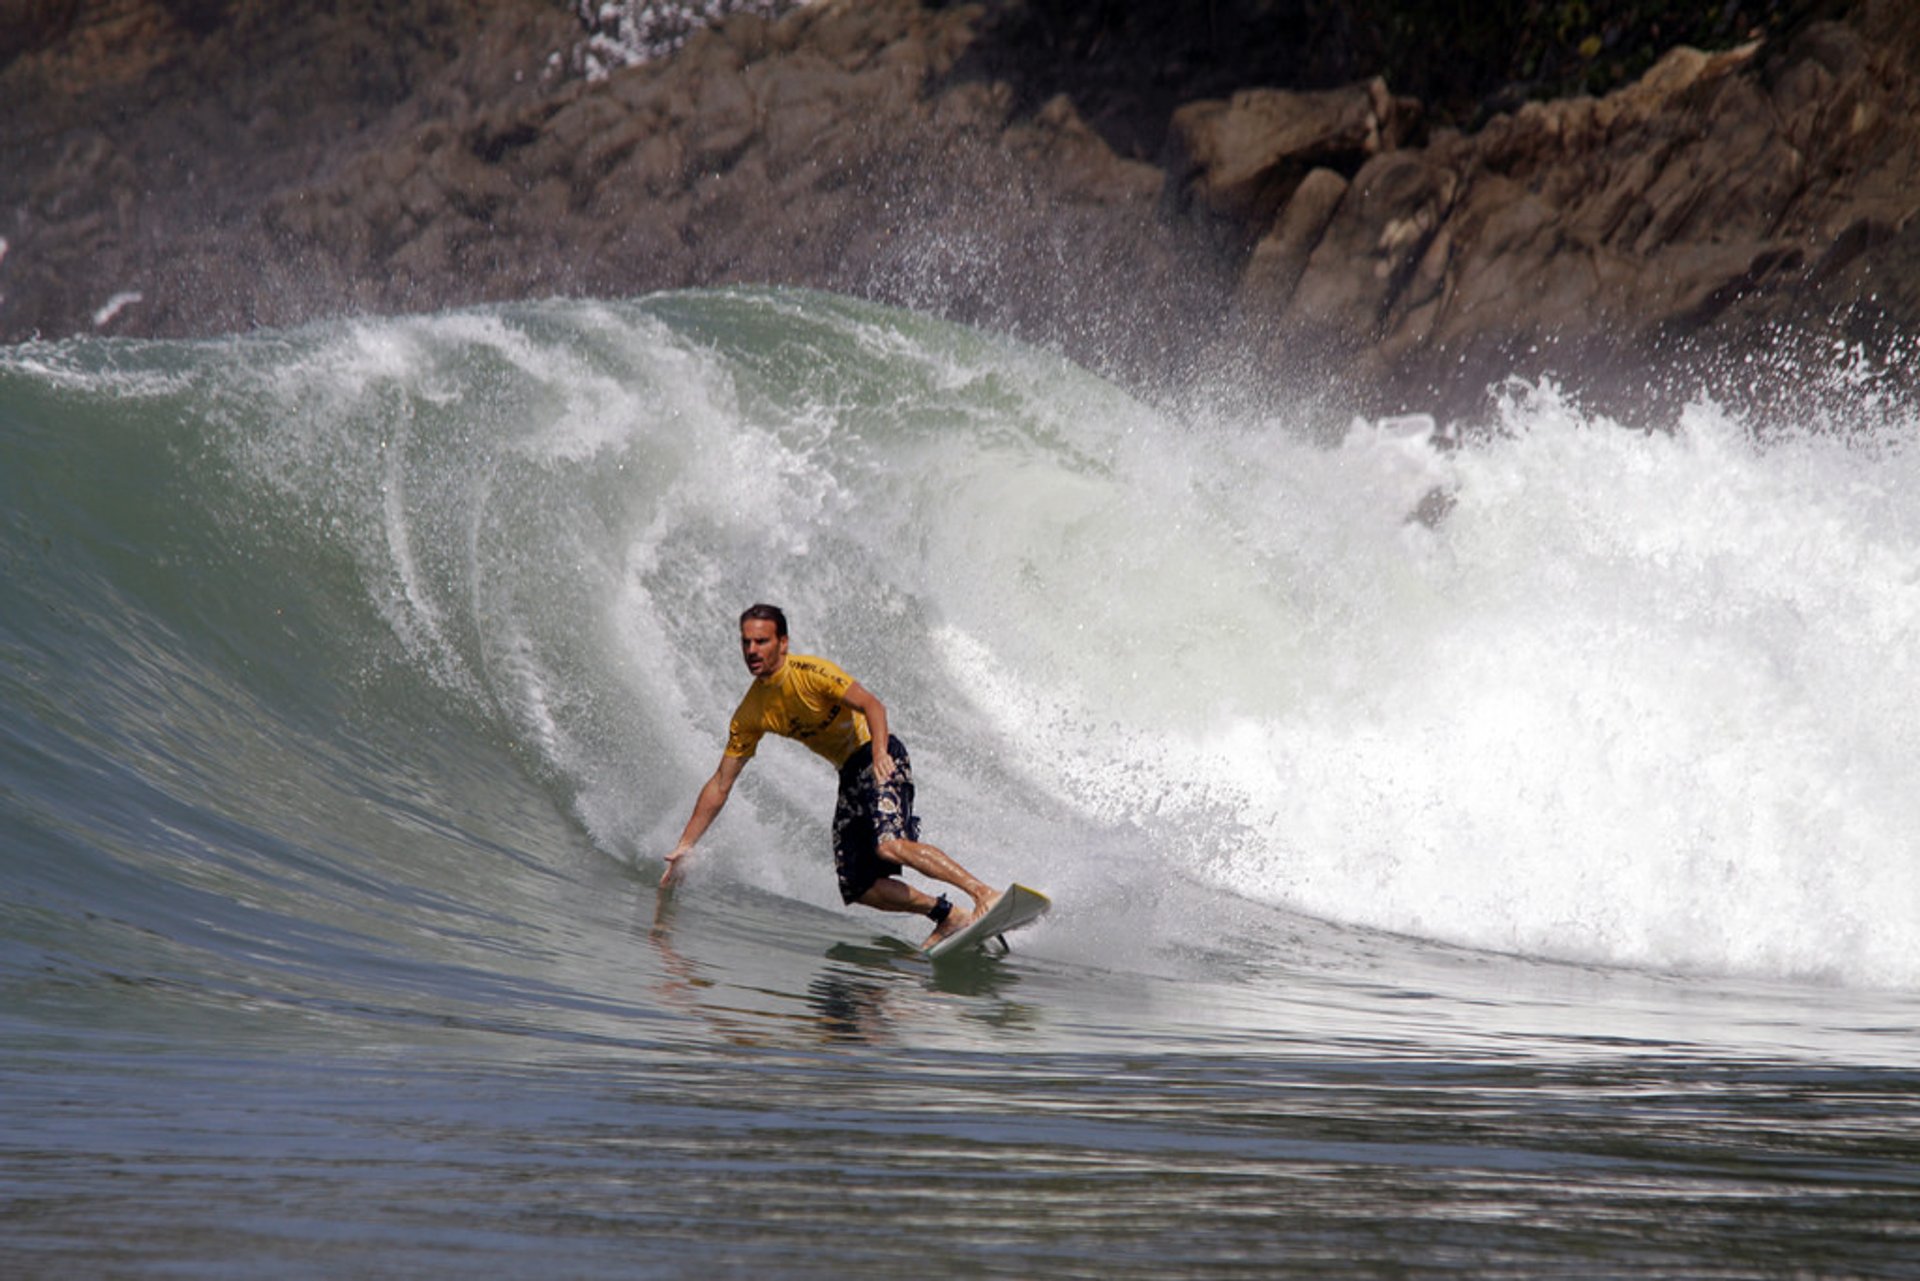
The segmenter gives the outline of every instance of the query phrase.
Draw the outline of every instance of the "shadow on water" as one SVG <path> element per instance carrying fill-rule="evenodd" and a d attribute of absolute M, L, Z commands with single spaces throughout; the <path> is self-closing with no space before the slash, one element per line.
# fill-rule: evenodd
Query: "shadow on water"
<path fill-rule="evenodd" d="M 825 955 L 828 960 L 918 977 L 932 990 L 958 996 L 994 998 L 1002 995 L 1020 982 L 1018 971 L 1005 963 L 1005 958 L 974 951 L 934 963 L 919 949 L 893 936 L 878 936 L 868 945 L 840 941 L 827 949 Z"/>
<path fill-rule="evenodd" d="M 653 992 L 663 1006 L 693 1017 L 733 1044 L 781 1042 L 797 1035 L 805 1042 L 845 1045 L 897 1042 L 903 1027 L 952 1017 L 978 1029 L 1029 1030 L 1044 1022 L 1039 1008 L 1011 998 L 1024 976 L 1008 956 L 978 953 L 946 959 L 936 966 L 912 942 L 890 935 L 832 941 L 812 959 L 820 943 L 810 915 L 805 930 L 796 930 L 748 903 L 720 914 L 671 892 L 659 896 L 644 931 L 659 965 Z"/>

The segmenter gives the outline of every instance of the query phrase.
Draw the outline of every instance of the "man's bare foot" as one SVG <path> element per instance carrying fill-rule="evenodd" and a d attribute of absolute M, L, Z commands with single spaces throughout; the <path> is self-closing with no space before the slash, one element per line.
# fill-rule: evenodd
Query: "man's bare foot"
<path fill-rule="evenodd" d="M 972 911 L 963 911 L 957 908 L 952 909 L 946 918 L 929 936 L 922 945 L 923 950 L 928 949 L 953 934 L 963 929 L 991 909 L 1004 895 L 1004 891 L 990 891 L 984 899 L 977 900 Z"/>
<path fill-rule="evenodd" d="M 977 918 L 978 913 L 955 908 L 950 910 L 947 916 L 931 933 L 922 945 L 922 950 L 929 949 L 944 939 L 964 928 Z"/>

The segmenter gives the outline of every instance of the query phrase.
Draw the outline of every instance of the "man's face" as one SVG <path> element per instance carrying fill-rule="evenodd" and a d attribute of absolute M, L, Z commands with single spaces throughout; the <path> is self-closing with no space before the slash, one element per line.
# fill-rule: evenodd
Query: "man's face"
<path fill-rule="evenodd" d="M 777 636 L 777 625 L 770 620 L 749 619 L 741 624 L 741 646 L 743 658 L 748 669 L 756 678 L 764 678 L 778 671 L 785 659 L 788 649 L 788 638 Z"/>

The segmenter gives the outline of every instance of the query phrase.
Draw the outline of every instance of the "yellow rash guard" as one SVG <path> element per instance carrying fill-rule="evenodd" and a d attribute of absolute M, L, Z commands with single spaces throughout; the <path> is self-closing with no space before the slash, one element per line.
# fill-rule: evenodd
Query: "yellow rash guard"
<path fill-rule="evenodd" d="M 866 719 L 843 703 L 844 695 L 854 682 L 848 674 L 832 662 L 817 657 L 789 654 L 772 680 L 756 679 L 731 719 L 725 755 L 744 760 L 753 757 L 764 734 L 771 733 L 795 739 L 833 764 L 837 771 L 856 750 L 871 740 Z"/>

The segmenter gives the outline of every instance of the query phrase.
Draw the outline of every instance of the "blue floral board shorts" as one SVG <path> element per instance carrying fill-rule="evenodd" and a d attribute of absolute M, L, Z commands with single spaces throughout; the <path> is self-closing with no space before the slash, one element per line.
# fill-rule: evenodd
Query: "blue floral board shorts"
<path fill-rule="evenodd" d="M 878 855 L 879 843 L 900 839 L 918 841 L 920 824 L 912 809 L 915 791 L 910 760 L 905 745 L 897 736 L 889 736 L 889 752 L 895 768 L 887 784 L 879 785 L 873 775 L 871 745 L 860 748 L 842 767 L 833 825 L 833 853 L 843 903 L 855 903 L 880 879 L 900 874 L 903 865 Z"/>

